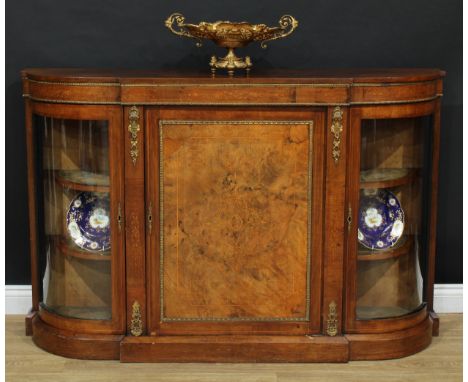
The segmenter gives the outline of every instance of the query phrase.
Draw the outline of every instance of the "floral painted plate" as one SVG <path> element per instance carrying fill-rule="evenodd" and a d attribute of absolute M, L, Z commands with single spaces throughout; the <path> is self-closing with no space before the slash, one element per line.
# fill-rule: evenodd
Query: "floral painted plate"
<path fill-rule="evenodd" d="M 93 252 L 106 251 L 110 249 L 110 217 L 109 198 L 107 194 L 90 192 L 80 192 L 71 202 L 67 214 L 67 228 L 71 239 L 76 245 L 82 249 Z"/>
<path fill-rule="evenodd" d="M 397 197 L 390 191 L 383 189 L 371 189 L 363 191 L 361 195 L 358 228 L 358 241 L 367 248 L 374 250 L 382 250 L 387 249 L 395 245 L 402 236 L 404 228 L 404 212 Z"/>

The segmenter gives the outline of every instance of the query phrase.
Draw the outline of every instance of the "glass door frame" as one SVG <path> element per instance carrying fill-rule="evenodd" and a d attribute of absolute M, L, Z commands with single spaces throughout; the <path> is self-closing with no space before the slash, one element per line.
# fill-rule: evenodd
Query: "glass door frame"
<path fill-rule="evenodd" d="M 410 104 L 363 106 L 354 107 L 350 108 L 350 125 L 347 188 L 347 205 L 352 213 L 349 217 L 350 223 L 346 241 L 346 272 L 344 319 L 345 333 L 379 333 L 395 331 L 413 326 L 426 319 L 429 312 L 433 311 L 433 297 L 435 250 L 435 240 L 437 205 L 438 164 L 439 156 L 440 124 L 440 99 L 430 101 Z M 423 275 L 424 287 L 423 303 L 417 311 L 403 316 L 392 318 L 361 320 L 356 318 L 357 290 L 357 226 L 359 209 L 361 133 L 362 120 L 371 119 L 392 119 L 424 117 L 433 115 L 432 137 L 431 182 L 432 188 L 429 198 L 429 203 L 431 207 L 428 234 L 429 239 L 427 257 L 427 272 Z"/>
<path fill-rule="evenodd" d="M 51 104 L 28 101 L 26 105 L 26 124 L 28 171 L 29 215 L 31 267 L 31 279 L 33 294 L 33 311 L 37 311 L 42 321 L 50 325 L 61 329 L 83 331 L 87 333 L 94 333 L 119 334 L 125 332 L 125 279 L 124 224 L 118 222 L 118 217 L 124 210 L 124 154 L 122 146 L 123 139 L 122 124 L 122 110 L 121 106 L 75 105 Z M 108 320 L 97 320 L 79 319 L 57 315 L 41 307 L 39 290 L 42 289 L 38 260 L 38 236 L 37 223 L 39 225 L 37 208 L 41 200 L 36 200 L 36 169 L 37 165 L 36 144 L 36 131 L 34 131 L 33 120 L 34 115 L 49 117 L 59 119 L 92 120 L 104 120 L 108 121 L 109 163 L 110 189 L 111 245 L 111 284 L 112 318 Z"/>

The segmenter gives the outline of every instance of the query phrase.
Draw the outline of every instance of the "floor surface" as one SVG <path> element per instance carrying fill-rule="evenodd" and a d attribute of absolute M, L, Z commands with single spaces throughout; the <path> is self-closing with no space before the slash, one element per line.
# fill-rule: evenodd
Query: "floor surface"
<path fill-rule="evenodd" d="M 383 381 L 388 382 L 403 381 L 446 382 L 462 380 L 462 314 L 446 314 L 440 316 L 440 336 L 433 339 L 433 343 L 425 350 L 415 355 L 397 360 L 364 362 L 357 361 L 346 364 L 169 364 L 122 364 L 117 361 L 88 361 L 69 359 L 50 354 L 36 347 L 32 342 L 31 337 L 24 336 L 24 318 L 20 316 L 6 316 L 6 382 L 36 381 L 59 382 L 65 381 L 70 382 L 84 381 L 89 382 L 144 382 L 148 381 L 157 382 L 161 381 L 168 382 L 232 382 L 314 382 Z"/>

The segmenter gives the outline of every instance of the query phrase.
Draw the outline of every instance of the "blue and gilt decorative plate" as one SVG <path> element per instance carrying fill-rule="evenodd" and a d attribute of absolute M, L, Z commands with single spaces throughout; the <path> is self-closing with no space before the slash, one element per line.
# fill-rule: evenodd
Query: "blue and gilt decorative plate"
<path fill-rule="evenodd" d="M 382 250 L 387 249 L 395 245 L 402 236 L 404 229 L 404 212 L 397 197 L 391 192 L 385 189 L 369 189 L 362 192 L 360 200 L 360 206 L 358 228 L 358 241 L 364 246 L 373 250 Z"/>
<path fill-rule="evenodd" d="M 110 207 L 109 198 L 107 194 L 90 192 L 80 192 L 71 202 L 67 214 L 67 228 L 71 239 L 76 245 L 82 249 L 93 252 L 106 251 L 110 249 Z"/>

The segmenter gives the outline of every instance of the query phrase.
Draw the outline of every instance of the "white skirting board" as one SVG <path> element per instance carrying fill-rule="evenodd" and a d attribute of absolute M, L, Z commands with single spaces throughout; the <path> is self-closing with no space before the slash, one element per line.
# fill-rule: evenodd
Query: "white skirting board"
<path fill-rule="evenodd" d="M 463 313 L 463 284 L 436 284 L 434 291 L 434 309 L 436 313 Z M 26 314 L 29 310 L 31 306 L 31 285 L 5 285 L 5 314 Z"/>

